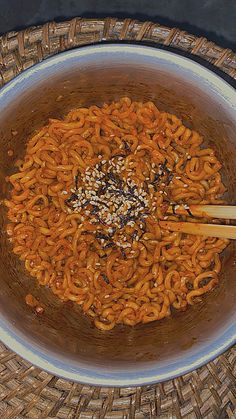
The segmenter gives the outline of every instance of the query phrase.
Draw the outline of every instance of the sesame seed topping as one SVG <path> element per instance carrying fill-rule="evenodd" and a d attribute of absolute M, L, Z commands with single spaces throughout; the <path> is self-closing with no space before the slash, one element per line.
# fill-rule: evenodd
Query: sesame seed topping
<path fill-rule="evenodd" d="M 127 155 L 127 149 L 125 149 L 126 154 L 112 156 L 108 161 L 100 153 L 98 156 L 99 162 L 82 170 L 75 178 L 75 183 L 76 187 L 71 187 L 71 194 L 65 202 L 68 207 L 68 212 L 72 212 L 81 213 L 80 222 L 86 221 L 95 226 L 92 233 L 99 242 L 104 250 L 117 246 L 123 254 L 125 260 L 126 256 L 123 250 L 132 246 L 130 242 L 138 242 L 146 231 L 146 220 L 151 214 L 158 222 L 158 213 L 157 208 L 163 204 L 159 202 L 160 197 L 154 195 L 159 192 L 162 197 L 163 203 L 171 201 L 168 197 L 169 192 L 169 188 L 163 189 L 169 185 L 171 180 L 174 176 L 172 172 L 173 168 L 167 167 L 167 160 L 160 164 L 152 162 L 149 166 L 149 176 L 145 173 L 145 180 L 141 182 L 134 178 L 135 168 L 133 160 L 126 159 Z M 68 194 L 63 191 L 62 194 Z M 136 150 L 140 149 L 139 145 Z"/>

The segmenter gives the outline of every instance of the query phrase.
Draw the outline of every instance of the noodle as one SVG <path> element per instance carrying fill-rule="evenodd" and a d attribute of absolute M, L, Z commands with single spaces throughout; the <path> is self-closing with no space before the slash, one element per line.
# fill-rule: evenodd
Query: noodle
<path fill-rule="evenodd" d="M 24 159 L 15 163 L 19 170 L 8 178 L 12 186 L 9 199 L 5 201 L 10 222 L 6 229 L 13 246 L 13 251 L 25 264 L 26 269 L 42 286 L 48 286 L 63 301 L 71 300 L 80 305 L 84 313 L 91 317 L 96 327 L 102 330 L 110 330 L 117 324 L 133 325 L 155 321 L 170 315 L 172 309 L 184 310 L 217 285 L 221 265 L 219 255 L 228 244 L 228 240 L 163 231 L 159 228 L 158 220 L 179 220 L 176 215 L 166 216 L 168 205 L 185 204 L 222 204 L 221 195 L 226 191 L 219 172 L 221 165 L 212 149 L 201 147 L 203 140 L 198 133 L 184 126 L 181 120 L 174 115 L 159 111 L 152 102 L 135 102 L 126 97 L 116 102 L 98 107 L 81 108 L 70 111 L 64 120 L 53 119 L 28 141 Z M 190 215 L 181 219 L 197 222 Z"/>

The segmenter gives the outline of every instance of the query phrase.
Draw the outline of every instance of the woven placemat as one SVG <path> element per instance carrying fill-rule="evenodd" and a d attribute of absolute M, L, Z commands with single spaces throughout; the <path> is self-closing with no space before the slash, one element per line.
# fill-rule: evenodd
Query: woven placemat
<path fill-rule="evenodd" d="M 0 344 L 0 419 L 40 418 L 83 419 L 112 419 L 181 418 L 198 419 L 202 418 L 215 419 L 236 418 L 236 351 L 235 347 L 200 369 L 165 383 L 139 388 L 109 388 L 93 387 L 67 381 L 54 376 L 33 366 Z M 75 47 L 105 41 L 139 41 L 171 47 L 199 57 L 210 62 L 214 66 L 236 79 L 236 54 L 230 50 L 221 48 L 203 37 L 199 38 L 175 28 L 169 28 L 155 23 L 111 18 L 103 19 L 91 19 L 76 18 L 60 23 L 51 22 L 42 26 L 32 27 L 20 32 L 11 32 L 0 37 L 0 87 L 24 70 L 50 56 Z"/>

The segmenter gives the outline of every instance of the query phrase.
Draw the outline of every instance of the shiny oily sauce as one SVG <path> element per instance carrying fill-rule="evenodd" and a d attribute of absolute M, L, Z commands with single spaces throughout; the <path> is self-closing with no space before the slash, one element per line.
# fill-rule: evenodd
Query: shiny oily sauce
<path fill-rule="evenodd" d="M 118 101 L 100 106 L 74 109 L 62 120 L 52 119 L 29 140 L 23 160 L 16 161 L 16 172 L 7 179 L 12 186 L 9 199 L 5 201 L 8 211 L 7 232 L 15 254 L 24 262 L 26 270 L 43 286 L 47 286 L 63 301 L 70 300 L 80 305 L 83 312 L 91 317 L 96 327 L 102 330 L 109 330 L 118 324 L 133 326 L 139 323 L 147 323 L 170 316 L 172 309 L 185 310 L 218 283 L 221 266 L 219 255 L 228 244 L 227 240 L 166 231 L 160 228 L 159 220 L 180 220 L 196 222 L 191 213 L 187 216 L 166 215 L 169 205 L 186 204 L 222 204 L 221 195 L 225 192 L 220 173 L 221 164 L 217 159 L 213 149 L 202 146 L 203 139 L 199 133 L 184 126 L 178 117 L 167 112 L 159 111 L 153 102 L 141 103 L 125 97 Z"/>

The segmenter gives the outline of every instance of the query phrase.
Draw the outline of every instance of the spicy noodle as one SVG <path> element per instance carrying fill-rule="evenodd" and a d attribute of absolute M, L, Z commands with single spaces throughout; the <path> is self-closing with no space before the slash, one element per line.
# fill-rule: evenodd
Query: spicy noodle
<path fill-rule="evenodd" d="M 134 325 L 161 319 L 171 314 L 171 308 L 184 310 L 217 284 L 221 265 L 219 255 L 228 244 L 228 240 L 165 231 L 160 229 L 158 221 L 164 219 L 179 220 L 180 216 L 165 214 L 169 205 L 182 204 L 222 204 L 221 195 L 226 191 L 219 172 L 221 165 L 212 149 L 201 147 L 203 140 L 199 133 L 186 127 L 177 116 L 161 111 L 151 102 L 144 103 L 132 101 L 126 97 L 114 103 L 71 110 L 64 120 L 53 119 L 28 141 L 24 159 L 17 162 L 18 171 L 7 179 L 12 185 L 10 197 L 6 202 L 10 222 L 6 228 L 15 253 L 24 261 L 26 270 L 43 286 L 48 286 L 63 301 L 70 300 L 79 304 L 84 312 L 92 318 L 97 328 L 110 331 L 116 324 Z M 190 215 L 181 219 L 196 222 Z"/>

